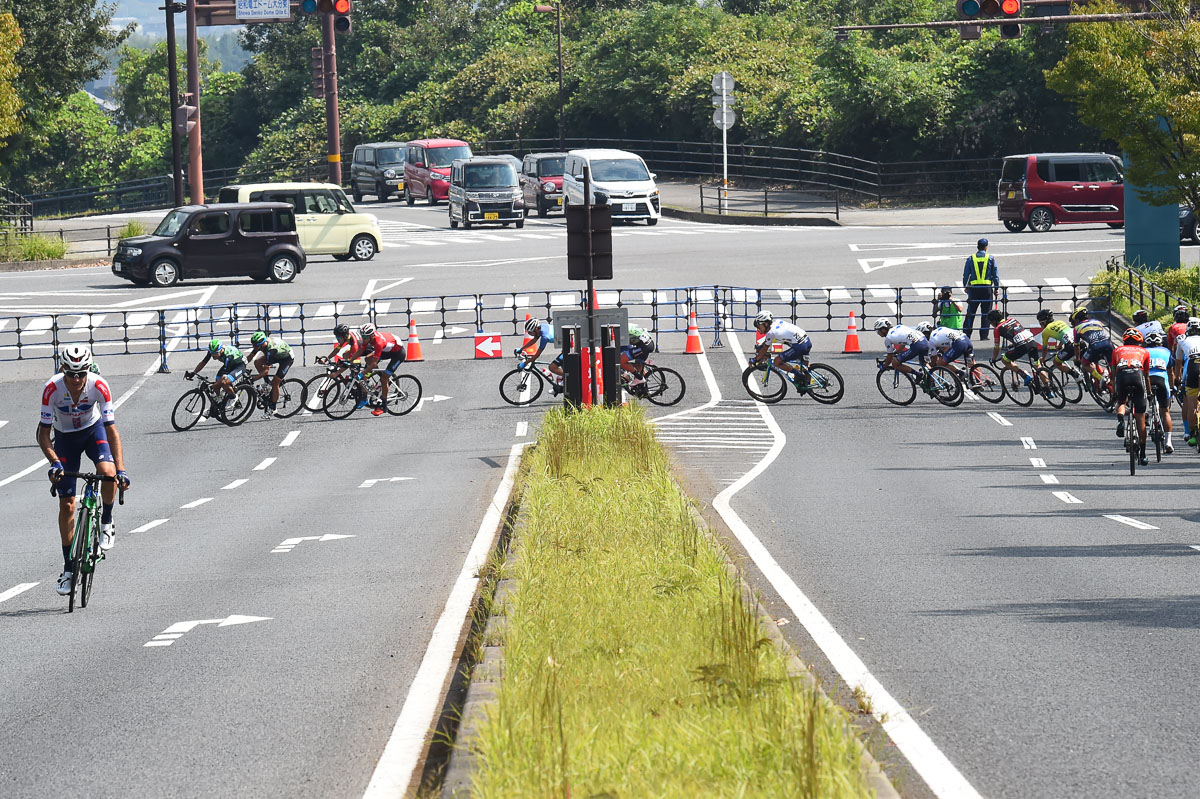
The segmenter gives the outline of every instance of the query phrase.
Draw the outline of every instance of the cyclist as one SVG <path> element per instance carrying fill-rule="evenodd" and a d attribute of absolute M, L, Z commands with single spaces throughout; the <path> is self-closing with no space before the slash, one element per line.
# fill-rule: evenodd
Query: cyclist
<path fill-rule="evenodd" d="M 554 335 L 553 326 L 549 323 L 536 318 L 528 318 L 525 323 L 525 330 L 531 340 L 518 350 L 518 354 L 524 356 L 527 363 L 535 362 L 547 345 L 554 342 Z M 557 381 L 551 384 L 552 394 L 557 397 L 562 391 L 563 363 L 563 355 L 561 352 L 548 366 L 549 371 L 556 376 Z M 531 351 L 536 345 L 536 351 Z"/>
<path fill-rule="evenodd" d="M 809 385 L 810 378 L 806 368 L 799 368 L 794 362 L 799 362 L 807 367 L 812 343 L 806 331 L 789 321 L 783 319 L 775 320 L 771 311 L 763 310 L 758 313 L 754 320 L 754 327 L 763 337 L 757 346 L 752 363 L 758 363 L 767 360 L 770 347 L 774 341 L 785 345 L 785 349 L 774 357 L 773 363 L 775 367 L 787 373 L 797 390 L 803 393 Z"/>
<path fill-rule="evenodd" d="M 377 368 L 379 363 L 386 360 L 386 365 L 381 374 L 381 393 L 383 406 L 372 409 L 373 417 L 382 415 L 386 406 L 391 377 L 398 365 L 404 362 L 406 355 L 403 344 L 392 334 L 378 330 L 374 324 L 368 322 L 360 327 L 359 332 L 364 346 L 365 371 L 369 372 Z"/>
<path fill-rule="evenodd" d="M 1196 410 L 1197 396 L 1200 392 L 1200 318 L 1190 317 L 1185 328 L 1185 335 L 1178 339 L 1174 353 L 1177 365 L 1181 374 L 1181 384 L 1184 388 L 1183 409 L 1184 433 L 1189 446 L 1196 446 Z"/>
<path fill-rule="evenodd" d="M 40 417 L 36 438 L 43 454 L 50 463 L 48 478 L 56 487 L 59 499 L 58 525 L 65 568 L 57 581 L 56 591 L 62 596 L 70 593 L 72 579 L 70 551 L 74 533 L 76 478 L 65 478 L 64 472 L 78 472 L 82 455 L 86 453 L 99 474 L 117 478 L 122 488 L 129 488 L 130 481 L 124 469 L 123 450 L 116 426 L 111 391 L 105 379 L 90 371 L 92 360 L 90 347 L 75 343 L 63 349 L 60 365 L 62 370 L 45 384 L 42 394 Z M 102 510 L 101 515 L 100 548 L 109 551 L 115 544 L 115 529 L 112 516 L 117 484 L 104 481 L 101 485 Z"/>
<path fill-rule="evenodd" d="M 1148 465 L 1145 455 L 1146 429 L 1145 413 L 1147 405 L 1150 359 L 1146 349 L 1142 346 L 1144 342 L 1141 332 L 1131 327 L 1122 336 L 1122 345 L 1114 350 L 1111 361 L 1118 421 L 1116 432 L 1118 438 L 1123 438 L 1125 434 L 1124 414 L 1128 401 L 1133 403 L 1140 446 L 1139 465 Z"/>
<path fill-rule="evenodd" d="M 1027 385 L 1032 382 L 1032 377 L 1023 371 L 1017 361 L 1037 353 L 1036 344 L 1033 334 L 1013 317 L 1004 318 L 1003 313 L 998 309 L 994 309 L 989 312 L 987 319 L 993 327 L 994 346 L 991 361 L 993 365 L 1002 361 L 1005 368 L 1016 373 L 1022 377 Z M 1003 338 L 1012 344 L 1000 358 L 1001 342 Z"/>
<path fill-rule="evenodd" d="M 1113 349 L 1109 334 L 1103 323 L 1098 320 L 1090 319 L 1086 308 L 1075 308 L 1070 317 L 1075 333 L 1075 351 L 1081 367 L 1088 370 L 1095 381 L 1099 382 L 1103 377 L 1096 365 L 1101 362 L 1110 363 Z"/>
<path fill-rule="evenodd" d="M 1163 329 L 1161 323 L 1156 320 L 1150 320 L 1148 312 L 1144 309 L 1140 309 L 1135 311 L 1132 318 L 1135 328 L 1141 332 L 1144 340 L 1150 333 L 1155 332 L 1161 335 L 1165 334 Z"/>
<path fill-rule="evenodd" d="M 919 362 L 923 367 L 925 357 L 929 354 L 931 347 L 930 343 L 923 334 L 912 328 L 905 325 L 895 325 L 885 317 L 874 321 L 873 328 L 881 338 L 885 339 L 885 349 L 890 350 L 880 365 L 880 369 L 891 367 L 911 375 L 915 371 L 905 363 L 915 357 L 919 358 Z"/>
<path fill-rule="evenodd" d="M 1173 453 L 1172 438 L 1172 421 L 1170 411 L 1171 396 L 1169 378 L 1170 369 L 1174 362 L 1174 358 L 1170 350 L 1163 346 L 1163 334 L 1152 332 L 1145 337 L 1144 344 L 1150 359 L 1149 376 L 1149 385 L 1157 402 L 1159 412 L 1166 435 L 1164 449 L 1167 454 Z"/>
<path fill-rule="evenodd" d="M 1067 376 L 1071 376 L 1071 370 L 1067 363 L 1074 357 L 1075 341 L 1073 328 L 1066 322 L 1055 320 L 1053 311 L 1047 308 L 1041 308 L 1036 315 L 1037 320 L 1042 326 L 1041 338 L 1042 356 L 1042 364 L 1049 364 L 1048 354 L 1050 349 L 1054 350 L 1053 366 Z"/>
<path fill-rule="evenodd" d="M 916 326 L 916 330 L 926 336 L 933 350 L 931 361 L 933 365 L 945 366 L 957 372 L 952 363 L 961 357 L 968 371 L 974 366 L 974 352 L 970 337 L 960 330 L 955 328 L 944 326 L 934 327 L 930 322 L 924 322 Z"/>
<path fill-rule="evenodd" d="M 642 377 L 645 361 L 655 350 L 655 340 L 644 328 L 631 324 L 628 329 L 628 344 L 622 348 L 621 357 L 621 369 L 631 375 L 630 386 L 640 385 L 643 381 Z"/>
<path fill-rule="evenodd" d="M 209 343 L 207 351 L 194 370 L 185 373 L 185 378 L 190 380 L 203 369 L 210 359 L 219 359 L 222 363 L 213 382 L 230 397 L 234 396 L 232 385 L 243 375 L 246 365 L 245 355 L 240 350 L 230 344 L 224 344 L 218 338 L 213 338 Z"/>
<path fill-rule="evenodd" d="M 1190 311 L 1187 305 L 1177 305 L 1173 310 L 1173 317 L 1174 321 L 1167 330 L 1166 337 L 1166 347 L 1173 353 L 1178 339 L 1184 335 L 1187 322 L 1190 316 Z M 1175 377 L 1177 383 L 1178 377 L 1178 363 L 1176 363 L 1176 370 Z"/>
<path fill-rule="evenodd" d="M 262 331 L 256 331 L 251 338 L 251 348 L 249 364 L 254 367 L 258 378 L 264 378 L 272 365 L 279 365 L 272 380 L 271 396 L 269 402 L 269 409 L 275 413 L 281 383 L 295 361 L 290 345 L 281 338 L 269 337 Z"/>

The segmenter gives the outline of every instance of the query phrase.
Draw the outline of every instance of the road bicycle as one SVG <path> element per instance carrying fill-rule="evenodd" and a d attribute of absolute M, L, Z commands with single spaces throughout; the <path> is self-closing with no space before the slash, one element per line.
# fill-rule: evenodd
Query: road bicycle
<path fill-rule="evenodd" d="M 261 378 L 256 374 L 252 376 L 246 373 L 240 381 L 251 387 L 255 397 L 255 407 L 261 410 L 263 418 L 277 417 L 282 418 L 290 418 L 305 408 L 306 383 L 298 378 L 286 378 L 281 381 L 278 397 L 273 410 L 271 406 L 271 401 L 273 377 L 269 373 Z"/>
<path fill-rule="evenodd" d="M 1046 363 L 1044 360 L 1038 359 L 1037 364 L 1038 368 L 1045 369 L 1057 377 L 1066 403 L 1077 404 L 1081 401 L 1085 391 L 1083 375 L 1072 365 L 1064 362 L 1060 365 Z"/>
<path fill-rule="evenodd" d="M 1000 373 L 994 368 L 986 364 L 972 363 L 969 367 L 959 368 L 951 363 L 944 363 L 943 366 L 953 371 L 965 389 L 970 391 L 976 396 L 992 404 L 998 404 L 1005 398 L 1006 394 L 1004 383 Z"/>
<path fill-rule="evenodd" d="M 1147 436 L 1154 444 L 1155 448 L 1156 462 L 1161 462 L 1165 446 L 1166 434 L 1165 427 L 1157 403 L 1157 397 L 1151 390 L 1147 405 Z"/>
<path fill-rule="evenodd" d="M 1084 387 L 1099 407 L 1109 413 L 1113 412 L 1115 405 L 1112 389 L 1110 385 L 1110 376 L 1107 366 L 1102 363 L 1093 365 L 1102 373 L 1099 381 L 1092 375 L 1090 366 L 1086 367 L 1081 364 L 1081 371 L 1084 382 Z"/>
<path fill-rule="evenodd" d="M 249 386 L 241 386 L 235 389 L 234 397 L 227 396 L 218 384 L 203 375 L 194 375 L 184 379 L 200 381 L 200 385 L 184 392 L 177 401 L 173 409 L 171 419 L 174 429 L 181 432 L 191 429 L 203 418 L 213 418 L 229 426 L 235 426 L 253 411 L 255 401 L 253 391 Z"/>
<path fill-rule="evenodd" d="M 686 391 L 686 382 L 676 370 L 659 366 L 648 360 L 642 363 L 642 382 L 634 384 L 632 374 L 622 369 L 619 374 L 622 385 L 630 395 L 645 399 L 656 405 L 665 406 L 672 406 L 681 401 Z"/>
<path fill-rule="evenodd" d="M 1123 417 L 1124 431 L 1124 447 L 1129 457 L 1129 467 L 1131 476 L 1135 475 L 1138 458 L 1144 457 L 1145 442 L 1140 441 L 1136 424 L 1136 417 L 1133 411 L 1132 403 L 1127 401 Z"/>
<path fill-rule="evenodd" d="M 527 360 L 520 348 L 514 351 L 518 361 L 517 366 L 502 377 L 499 386 L 501 397 L 510 404 L 517 406 L 529 405 L 540 397 L 548 381 L 551 386 L 561 389 L 561 379 L 551 371 L 546 365 L 535 360 Z M 682 388 L 682 377 L 679 382 Z"/>
<path fill-rule="evenodd" d="M 886 400 L 896 405 L 905 406 L 912 403 L 916 396 L 918 387 L 928 395 L 947 407 L 954 407 L 962 403 L 964 396 L 963 385 L 954 371 L 944 366 L 930 367 L 922 363 L 914 374 L 905 373 L 894 366 L 883 367 L 884 359 L 876 359 L 878 370 L 876 380 L 877 389 Z"/>
<path fill-rule="evenodd" d="M 843 378 L 837 370 L 827 364 L 814 362 L 808 364 L 794 363 L 798 370 L 793 380 L 791 374 L 775 366 L 772 356 L 763 361 L 751 361 L 742 374 L 741 378 L 744 388 L 753 399 L 768 404 L 778 403 L 787 393 L 787 387 L 790 382 L 801 396 L 808 395 L 821 404 L 835 404 L 843 397 L 845 388 Z"/>
<path fill-rule="evenodd" d="M 84 489 L 76 510 L 76 524 L 69 557 L 72 576 L 68 602 L 68 612 L 73 612 L 78 592 L 79 608 L 85 608 L 90 600 L 95 578 L 95 571 L 99 562 L 105 558 L 105 553 L 99 546 L 99 539 L 101 523 L 101 505 L 98 488 L 100 482 L 117 482 L 117 478 L 94 473 L 63 472 L 63 477 L 69 479 L 79 479 L 84 481 Z M 125 488 L 118 486 L 119 502 L 123 506 Z M 57 496 L 57 483 L 51 486 L 51 496 Z"/>

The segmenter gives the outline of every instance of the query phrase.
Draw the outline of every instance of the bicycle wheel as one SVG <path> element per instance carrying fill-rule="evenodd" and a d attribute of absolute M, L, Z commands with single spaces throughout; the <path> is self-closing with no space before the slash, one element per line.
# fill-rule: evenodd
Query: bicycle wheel
<path fill-rule="evenodd" d="M 275 412 L 277 416 L 284 418 L 291 418 L 306 406 L 306 383 L 298 378 L 287 378 L 281 382 Z"/>
<path fill-rule="evenodd" d="M 512 405 L 521 406 L 529 405 L 538 399 L 544 391 L 545 378 L 535 369 L 527 369 L 518 367 L 505 374 L 500 381 L 499 388 L 501 396 L 505 401 Z"/>
<path fill-rule="evenodd" d="M 177 401 L 172 412 L 171 422 L 174 429 L 181 432 L 191 429 L 201 419 L 208 407 L 208 400 L 203 389 L 195 388 L 184 393 Z"/>
<path fill-rule="evenodd" d="M 1075 372 L 1065 373 L 1059 372 L 1057 375 L 1059 379 L 1065 400 L 1068 404 L 1078 404 L 1082 399 L 1084 393 L 1082 385 L 1078 380 L 1078 376 Z"/>
<path fill-rule="evenodd" d="M 1156 463 L 1161 463 L 1163 451 L 1165 434 L 1159 423 L 1156 423 L 1154 427 L 1153 439 L 1155 447 Z"/>
<path fill-rule="evenodd" d="M 77 510 L 76 526 L 71 548 L 71 565 L 72 577 L 69 598 L 68 612 L 73 612 L 78 596 L 80 607 L 84 606 L 82 593 L 84 554 L 86 550 L 86 545 L 88 529 L 91 519 L 83 507 L 79 506 Z"/>
<path fill-rule="evenodd" d="M 339 420 L 347 418 L 358 408 L 359 403 L 363 396 L 363 390 L 360 383 L 356 381 L 348 383 L 338 383 L 328 389 L 323 399 L 322 408 L 324 412 L 330 419 Z"/>
<path fill-rule="evenodd" d="M 787 391 L 787 381 L 777 368 L 767 362 L 749 366 L 743 371 L 741 380 L 748 394 L 754 399 L 763 403 L 772 404 L 779 402 L 785 395 Z"/>
<path fill-rule="evenodd" d="M 647 365 L 643 372 L 645 396 L 651 403 L 661 406 L 672 406 L 680 402 L 684 395 L 686 390 L 685 382 L 680 374 L 673 369 Z"/>
<path fill-rule="evenodd" d="M 404 374 L 391 376 L 385 409 L 391 414 L 398 416 L 407 414 L 415 408 L 421 399 L 422 391 L 421 383 L 415 376 Z"/>
<path fill-rule="evenodd" d="M 1045 369 L 1040 369 L 1034 374 L 1039 386 L 1038 392 L 1049 405 L 1056 409 L 1062 409 L 1066 403 L 1066 399 L 1061 382 L 1055 374 Z"/>
<path fill-rule="evenodd" d="M 968 380 L 968 386 L 973 393 L 985 401 L 994 404 L 1000 403 L 1006 396 L 1004 383 L 998 371 L 987 364 L 975 364 L 971 369 Z"/>
<path fill-rule="evenodd" d="M 1031 406 L 1034 399 L 1034 392 L 1031 384 L 1026 382 L 1025 377 L 1017 372 L 1006 370 L 1003 375 L 1004 387 L 1008 396 L 1015 404 L 1025 407 Z"/>
<path fill-rule="evenodd" d="M 808 367 L 810 382 L 806 390 L 809 395 L 816 401 L 823 404 L 835 404 L 843 397 L 845 388 L 843 379 L 839 372 L 831 366 L 821 363 L 811 363 Z"/>
<path fill-rule="evenodd" d="M 244 423 L 254 411 L 258 403 L 258 395 L 250 385 L 242 384 L 234 387 L 232 397 L 227 396 L 218 403 L 220 410 L 219 416 L 223 422 L 229 426 L 234 427 Z"/>
<path fill-rule="evenodd" d="M 939 366 L 930 368 L 930 385 L 934 398 L 940 403 L 947 407 L 956 407 L 962 403 L 965 395 L 962 385 L 956 373 L 945 367 Z"/>
<path fill-rule="evenodd" d="M 101 557 L 97 521 L 93 514 L 92 522 L 89 526 L 90 530 L 84 557 L 85 562 L 81 566 L 81 574 L 82 580 L 81 584 L 80 607 L 85 609 L 88 604 L 94 584 L 96 567 Z"/>
<path fill-rule="evenodd" d="M 1136 444 L 1136 427 L 1132 419 L 1127 419 L 1126 438 L 1126 447 L 1129 457 L 1130 476 L 1135 475 L 1138 446 Z"/>
<path fill-rule="evenodd" d="M 314 413 L 321 412 L 325 394 L 335 386 L 344 381 L 341 376 L 332 377 L 326 372 L 314 376 L 305 381 L 304 404 L 305 410 Z"/>
<path fill-rule="evenodd" d="M 881 395 L 888 401 L 896 405 L 903 406 L 912 403 L 916 396 L 917 391 L 915 382 L 909 375 L 893 368 L 878 370 L 876 381 L 877 387 Z"/>

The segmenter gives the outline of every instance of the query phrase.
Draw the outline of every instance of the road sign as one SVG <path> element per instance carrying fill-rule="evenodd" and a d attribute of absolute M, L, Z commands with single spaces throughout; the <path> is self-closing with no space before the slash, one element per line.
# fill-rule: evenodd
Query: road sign
<path fill-rule="evenodd" d="M 731 108 L 716 108 L 713 113 L 713 122 L 716 127 L 724 132 L 728 130 L 735 124 L 737 117 L 736 112 Z"/>
<path fill-rule="evenodd" d="M 718 94 L 714 94 L 711 99 L 712 105 L 715 107 L 729 106 L 735 104 L 735 97 L 732 92 L 724 95 Z"/>
<path fill-rule="evenodd" d="M 728 71 L 723 71 L 716 74 L 712 81 L 712 88 L 715 93 L 720 94 L 728 94 L 732 92 L 735 86 L 734 78 Z"/>
<path fill-rule="evenodd" d="M 500 357 L 503 349 L 500 334 L 476 333 L 475 340 L 474 358 L 478 359 L 487 359 Z"/>
<path fill-rule="evenodd" d="M 291 15 L 289 0 L 236 0 L 236 20 L 269 20 L 290 19 Z"/>
<path fill-rule="evenodd" d="M 222 619 L 213 619 L 186 621 L 173 624 L 144 645 L 144 647 L 168 647 L 185 634 L 198 626 L 205 625 L 215 625 L 219 627 L 225 627 L 262 621 L 271 620 L 271 617 L 261 617 L 237 615 L 236 614 Z"/>
<path fill-rule="evenodd" d="M 302 542 L 307 541 L 325 542 L 356 537 L 352 535 L 332 534 L 325 534 L 320 536 L 310 536 L 290 538 L 284 540 L 271 551 L 273 553 L 284 553 L 289 552 Z"/>

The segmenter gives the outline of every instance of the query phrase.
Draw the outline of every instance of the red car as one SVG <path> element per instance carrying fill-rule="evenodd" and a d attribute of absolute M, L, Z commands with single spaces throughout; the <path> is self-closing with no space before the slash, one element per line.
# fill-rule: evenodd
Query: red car
<path fill-rule="evenodd" d="M 424 198 L 432 206 L 448 198 L 450 170 L 454 159 L 470 159 L 473 154 L 470 147 L 466 142 L 450 139 L 423 139 L 408 142 L 405 166 L 404 198 L 407 205 L 412 206 L 416 198 Z"/>
<path fill-rule="evenodd" d="M 1046 232 L 1057 224 L 1080 223 L 1102 223 L 1118 229 L 1124 224 L 1124 186 L 1121 163 L 1117 157 L 1101 153 L 1041 153 L 1005 157 L 998 186 L 998 217 L 1009 231 L 1018 232 L 1026 227 L 1035 232 Z"/>
<path fill-rule="evenodd" d="M 519 178 L 524 198 L 526 215 L 531 210 L 536 210 L 538 217 L 545 217 L 551 211 L 561 211 L 563 206 L 562 192 L 564 153 L 537 153 L 526 155 L 523 159 L 519 173 Z"/>

